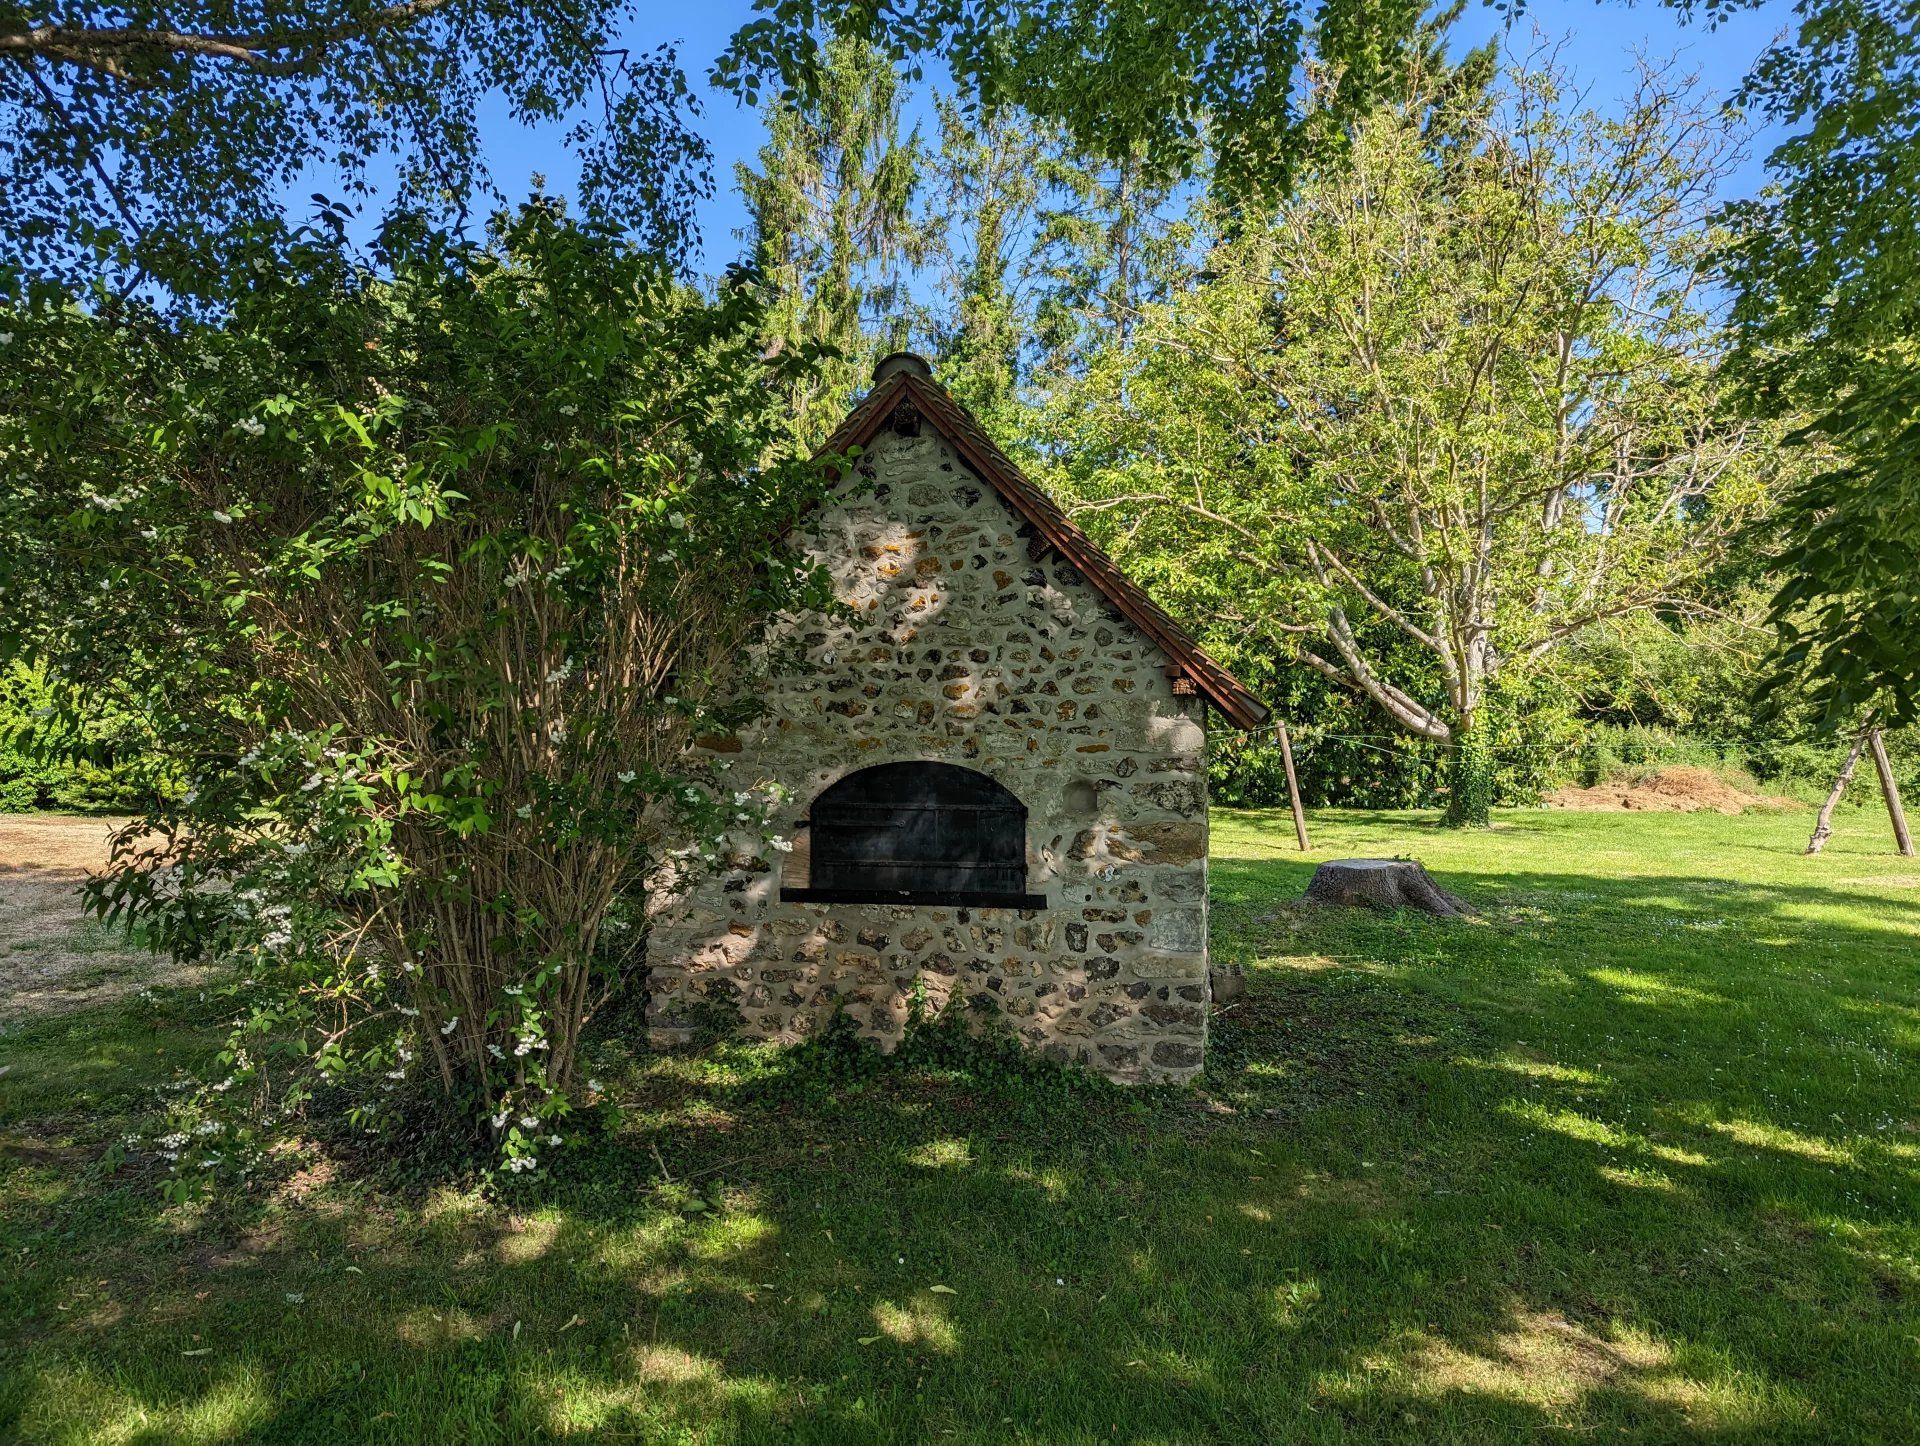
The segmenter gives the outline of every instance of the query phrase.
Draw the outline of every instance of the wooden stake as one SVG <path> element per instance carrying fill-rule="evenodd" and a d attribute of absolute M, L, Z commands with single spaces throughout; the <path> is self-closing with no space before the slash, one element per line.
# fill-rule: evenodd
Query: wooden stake
<path fill-rule="evenodd" d="M 1822 851 L 1832 833 L 1831 820 L 1833 812 L 1853 776 L 1870 730 L 1862 729 L 1855 736 L 1848 754 L 1830 792 L 1817 815 L 1816 826 L 1804 853 L 1814 855 Z"/>
<path fill-rule="evenodd" d="M 1283 722 L 1277 725 L 1277 736 L 1281 748 L 1289 792 L 1290 806 L 1300 851 L 1309 851 L 1310 847 L 1298 785 L 1288 731 Z"/>
<path fill-rule="evenodd" d="M 1898 850 L 1901 856 L 1914 856 L 1914 846 L 1904 813 L 1897 784 L 1885 748 L 1881 730 L 1876 727 L 1870 733 L 1868 738 L 1886 805 L 1888 809 Z"/>

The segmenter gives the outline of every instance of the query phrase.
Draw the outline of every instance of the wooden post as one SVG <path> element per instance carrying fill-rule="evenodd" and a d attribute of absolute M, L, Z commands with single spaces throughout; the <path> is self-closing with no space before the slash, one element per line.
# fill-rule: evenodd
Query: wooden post
<path fill-rule="evenodd" d="M 1881 787 L 1893 828 L 1898 851 L 1903 856 L 1914 856 L 1914 846 L 1904 813 L 1897 785 L 1885 748 L 1881 729 L 1874 727 L 1868 737 Z"/>
<path fill-rule="evenodd" d="M 1855 736 L 1848 754 L 1830 792 L 1818 813 L 1815 828 L 1805 851 L 1810 856 L 1822 851 L 1832 833 L 1831 820 L 1833 812 L 1853 776 L 1870 729 L 1861 729 Z"/>
<path fill-rule="evenodd" d="M 1310 847 L 1298 785 L 1288 731 L 1284 722 L 1277 725 L 1277 737 L 1280 745 L 1289 791 L 1289 801 L 1300 851 L 1309 851 Z"/>

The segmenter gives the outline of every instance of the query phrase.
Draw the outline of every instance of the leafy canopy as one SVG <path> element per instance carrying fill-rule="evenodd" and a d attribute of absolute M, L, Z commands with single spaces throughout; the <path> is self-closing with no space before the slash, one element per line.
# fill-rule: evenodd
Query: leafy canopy
<path fill-rule="evenodd" d="M 367 190 L 380 164 L 395 163 L 401 204 L 463 218 L 470 195 L 486 186 L 477 133 L 480 99 L 499 94 L 516 120 L 572 118 L 585 206 L 667 253 L 692 234 L 691 202 L 710 184 L 706 146 L 688 126 L 689 90 L 670 48 L 635 54 L 618 37 L 635 12 L 627 0 L 554 0 L 532 7 L 495 0 L 215 0 L 97 5 L 75 0 L 46 13 L 0 3 L 0 233 L 27 267 L 75 276 L 104 269 L 129 291 L 144 280 L 196 295 L 218 290 L 243 237 L 275 222 L 279 192 L 306 172 L 337 173 L 351 194 Z M 881 6 L 862 0 L 767 0 L 716 62 L 713 78 L 752 105 L 770 88 L 784 101 L 814 104 L 841 84 L 834 47 L 858 39 L 918 79 L 923 58 L 938 57 L 970 98 L 992 109 L 1010 104 L 1062 127 L 1081 150 L 1111 157 L 1145 154 L 1161 179 L 1190 171 L 1209 148 L 1229 190 L 1278 192 L 1316 124 L 1329 136 L 1371 99 L 1419 17 L 1421 4 L 1327 0 L 1315 7 L 1278 0 L 1150 0 L 1119 6 L 1080 0 L 914 0 Z M 1300 109 L 1296 81 L 1308 33 L 1340 76 L 1336 97 L 1311 117 Z"/>
<path fill-rule="evenodd" d="M 1771 690 L 1806 678 L 1829 726 L 1849 721 L 1868 705 L 1884 705 L 1897 722 L 1920 718 L 1920 591 L 1914 559 L 1920 556 L 1920 151 L 1920 11 L 1908 0 L 1819 0 L 1801 8 L 1799 29 L 1766 52 L 1746 87 L 1746 98 L 1776 121 L 1799 129 L 1768 158 L 1776 186 L 1729 213 L 1737 237 L 1729 259 L 1748 401 L 1764 416 L 1812 415 L 1803 437 L 1836 460 L 1791 495 L 1780 519 L 1784 581 L 1774 602 L 1784 641 Z"/>
<path fill-rule="evenodd" d="M 1517 71 L 1500 95 L 1434 93 L 1428 82 L 1358 126 L 1346 163 L 1315 170 L 1270 220 L 1239 214 L 1196 285 L 1145 313 L 1129 347 L 1110 346 L 1062 397 L 1049 440 L 1056 484 L 1086 521 L 1185 615 L 1200 618 L 1223 656 L 1287 656 L 1370 701 L 1402 731 L 1449 745 L 1458 761 L 1485 745 L 1489 710 L 1516 704 L 1565 642 L 1599 621 L 1636 612 L 1695 608 L 1700 584 L 1766 498 L 1773 455 L 1763 428 L 1724 421 L 1717 331 L 1706 300 L 1712 242 L 1703 220 L 1731 141 L 1721 122 L 1660 72 L 1649 72 L 1624 117 L 1576 111 L 1551 68 Z"/>
<path fill-rule="evenodd" d="M 1316 6 L 1281 0 L 1134 0 L 1124 5 L 1087 0 L 907 0 L 881 5 L 862 0 L 764 0 L 759 17 L 739 30 L 716 67 L 715 78 L 753 102 L 768 88 L 787 100 L 816 97 L 831 73 L 823 34 L 855 34 L 874 43 L 919 79 L 922 57 L 938 57 L 964 93 L 990 109 L 1009 104 L 1060 126 L 1085 153 L 1119 159 L 1144 150 L 1160 180 L 1191 171 L 1210 150 L 1221 185 L 1234 195 L 1283 191 L 1303 150 L 1314 135 L 1333 135 L 1387 86 L 1426 6 L 1406 0 L 1324 0 Z M 1339 77 L 1332 93 L 1316 108 L 1305 107 L 1297 82 L 1310 36 L 1317 56 Z"/>
<path fill-rule="evenodd" d="M 109 276 L 125 289 L 145 280 L 194 295 L 224 289 L 236 258 L 277 221 L 282 192 L 307 173 L 349 196 L 367 192 L 382 167 L 392 164 L 399 204 L 455 217 L 488 184 L 480 154 L 479 107 L 484 96 L 499 95 L 516 121 L 572 117 L 585 204 L 655 248 L 668 252 L 692 224 L 692 204 L 706 186 L 706 145 L 689 126 L 687 85 L 671 50 L 631 53 L 617 39 L 631 8 L 622 0 L 550 0 L 532 7 L 499 0 L 199 0 L 101 5 L 76 0 L 42 11 L 0 2 L 0 252 L 30 271 Z"/>

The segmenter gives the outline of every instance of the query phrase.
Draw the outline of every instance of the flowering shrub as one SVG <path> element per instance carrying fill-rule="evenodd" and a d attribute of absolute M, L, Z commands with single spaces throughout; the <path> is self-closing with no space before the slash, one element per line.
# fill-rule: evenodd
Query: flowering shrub
<path fill-rule="evenodd" d="M 0 326 L 14 341 L 0 357 L 0 585 L 20 600 L 11 637 L 89 695 L 135 698 L 184 785 L 118 838 L 115 870 L 94 892 L 101 911 L 135 918 L 173 952 L 234 960 L 234 1028 L 217 1078 L 173 1107 L 165 1139 L 183 1179 L 238 1166 L 284 1122 L 317 1111 L 376 1132 L 409 1080 L 423 1085 L 525 1175 L 565 1140 L 582 1025 L 640 964 L 647 894 L 664 878 L 716 861 L 725 829 L 765 817 L 766 797 L 689 758 L 690 740 L 740 723 L 759 626 L 778 609 L 830 604 L 826 582 L 779 542 L 825 483 L 794 447 L 761 346 L 757 293 L 738 277 L 709 302 L 644 257 L 539 205 L 499 219 L 483 248 L 395 224 L 367 262 L 326 234 L 253 267 L 229 317 L 215 327 L 80 307 L 17 290 Z"/>

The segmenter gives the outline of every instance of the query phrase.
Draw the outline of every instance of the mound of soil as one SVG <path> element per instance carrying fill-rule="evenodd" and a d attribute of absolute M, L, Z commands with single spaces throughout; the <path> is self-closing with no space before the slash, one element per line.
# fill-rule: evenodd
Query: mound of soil
<path fill-rule="evenodd" d="M 1544 802 L 1551 807 L 1591 811 L 1715 812 L 1732 816 L 1754 809 L 1796 808 L 1792 801 L 1747 791 L 1707 768 L 1680 765 L 1667 767 L 1637 778 L 1609 781 L 1586 788 L 1564 787 L 1549 795 Z"/>

